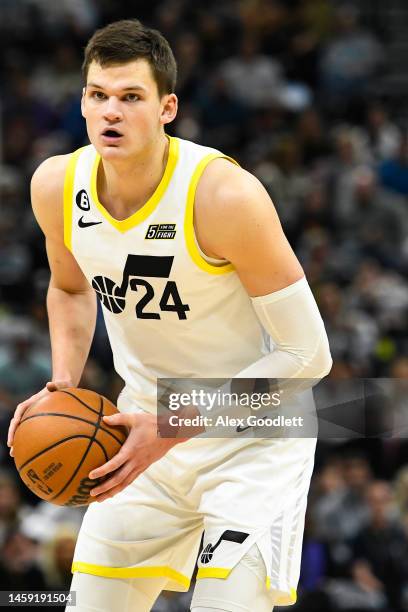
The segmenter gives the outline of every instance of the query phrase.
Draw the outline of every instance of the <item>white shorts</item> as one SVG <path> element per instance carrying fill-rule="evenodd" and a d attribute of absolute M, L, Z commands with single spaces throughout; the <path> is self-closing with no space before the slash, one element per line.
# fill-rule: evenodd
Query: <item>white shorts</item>
<path fill-rule="evenodd" d="M 152 465 L 121 493 L 101 503 L 92 503 L 86 512 L 77 542 L 72 571 L 114 578 L 135 578 L 166 577 L 165 590 L 188 591 L 204 531 L 203 548 L 199 558 L 197 578 L 227 578 L 231 571 L 255 542 L 259 546 L 267 571 L 266 586 L 270 591 L 272 605 L 288 605 L 295 602 L 300 568 L 301 549 L 308 490 L 313 467 L 315 438 L 272 440 L 194 439 L 176 446 L 160 460 Z"/>

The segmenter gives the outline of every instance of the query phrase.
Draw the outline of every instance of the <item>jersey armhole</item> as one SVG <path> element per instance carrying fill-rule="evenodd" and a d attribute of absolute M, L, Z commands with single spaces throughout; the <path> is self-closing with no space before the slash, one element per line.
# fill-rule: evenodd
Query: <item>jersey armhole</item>
<path fill-rule="evenodd" d="M 196 191 L 199 180 L 208 164 L 215 159 L 226 159 L 239 166 L 239 164 L 232 158 L 221 153 L 210 153 L 199 162 L 191 178 L 188 190 L 185 215 L 184 230 L 187 249 L 193 261 L 199 268 L 208 273 L 217 275 L 229 273 L 235 270 L 233 266 L 230 262 L 223 263 L 222 260 L 217 260 L 217 263 L 211 263 L 208 259 L 203 257 L 204 254 L 199 247 L 194 230 L 194 207 Z"/>
<path fill-rule="evenodd" d="M 73 205 L 73 198 L 75 175 L 76 166 L 80 154 L 84 149 L 86 147 L 82 147 L 71 154 L 66 168 L 64 181 L 63 200 L 64 237 L 64 244 L 69 251 L 72 251 L 72 227 Z"/>

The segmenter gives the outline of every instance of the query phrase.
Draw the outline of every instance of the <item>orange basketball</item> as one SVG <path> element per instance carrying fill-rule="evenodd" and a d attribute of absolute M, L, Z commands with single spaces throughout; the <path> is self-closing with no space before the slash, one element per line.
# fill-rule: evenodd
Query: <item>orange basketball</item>
<path fill-rule="evenodd" d="M 116 454 L 125 440 L 127 434 L 124 427 L 111 427 L 103 422 L 102 417 L 117 413 L 117 408 L 106 398 L 92 391 L 75 388 L 68 388 L 52 393 L 27 409 L 16 430 L 13 443 L 15 463 L 20 476 L 33 493 L 45 500 L 57 505 L 76 506 L 87 505 L 95 500 L 88 494 L 90 490 L 103 480 L 88 479 L 89 473 L 106 462 Z"/>

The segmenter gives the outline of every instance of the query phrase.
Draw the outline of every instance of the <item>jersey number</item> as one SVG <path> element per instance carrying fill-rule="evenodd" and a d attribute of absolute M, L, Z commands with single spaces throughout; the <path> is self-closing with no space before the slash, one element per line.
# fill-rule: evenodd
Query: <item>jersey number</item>
<path fill-rule="evenodd" d="M 161 319 L 160 313 L 154 312 L 148 312 L 144 310 L 154 297 L 154 288 L 148 281 L 141 277 L 169 278 L 170 273 L 173 262 L 173 256 L 150 256 L 128 255 L 125 266 L 121 285 L 116 285 L 110 278 L 102 276 L 95 276 L 92 281 L 92 285 L 99 299 L 106 308 L 116 314 L 124 311 L 126 304 L 126 294 L 128 289 L 137 292 L 141 288 L 145 288 L 145 293 L 141 297 L 136 305 L 136 317 L 142 319 Z M 180 320 L 187 318 L 186 312 L 190 310 L 189 306 L 182 302 L 176 283 L 169 280 L 166 284 L 159 303 L 160 311 L 176 312 Z"/>

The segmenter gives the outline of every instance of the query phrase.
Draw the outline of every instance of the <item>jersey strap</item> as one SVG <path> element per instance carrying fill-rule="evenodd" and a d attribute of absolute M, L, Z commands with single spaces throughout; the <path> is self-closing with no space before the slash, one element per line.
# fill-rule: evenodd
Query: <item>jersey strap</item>
<path fill-rule="evenodd" d="M 185 215 L 184 231 L 187 249 L 192 259 L 199 268 L 208 273 L 218 275 L 232 272 L 234 269 L 233 265 L 229 263 L 222 265 L 214 265 L 204 259 L 200 252 L 196 242 L 194 230 L 194 206 L 196 190 L 199 180 L 208 164 L 215 159 L 227 159 L 236 165 L 240 165 L 234 159 L 223 154 L 215 152 L 207 155 L 198 163 L 191 178 L 188 190 L 187 201 Z"/>
<path fill-rule="evenodd" d="M 78 159 L 81 153 L 86 147 L 86 146 L 73 152 L 70 156 L 65 174 L 63 196 L 64 226 L 64 243 L 68 250 L 72 251 L 72 217 L 73 197 L 75 174 Z"/>

